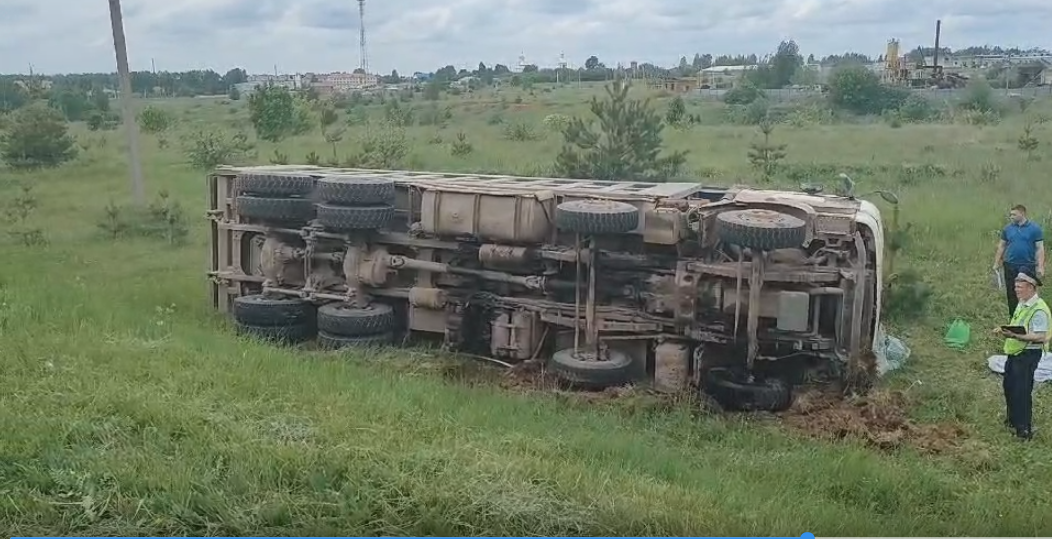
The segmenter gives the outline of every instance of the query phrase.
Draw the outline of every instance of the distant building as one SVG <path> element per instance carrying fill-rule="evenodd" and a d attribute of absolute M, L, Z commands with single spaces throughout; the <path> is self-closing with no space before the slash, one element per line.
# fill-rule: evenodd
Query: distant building
<path fill-rule="evenodd" d="M 290 90 L 296 90 L 304 88 L 304 80 L 303 76 L 298 74 L 284 75 L 260 75 L 249 75 L 246 82 L 234 85 L 238 92 L 244 94 L 250 93 L 259 87 L 269 84 L 284 87 Z"/>
<path fill-rule="evenodd" d="M 701 88 L 729 88 L 745 74 L 746 72 L 757 69 L 758 65 L 739 65 L 735 66 L 714 66 L 707 68 L 701 70 L 699 74 Z"/>
<path fill-rule="evenodd" d="M 655 85 L 667 91 L 679 94 L 692 92 L 699 88 L 699 82 L 697 78 L 689 77 L 682 77 L 678 78 L 670 77 L 659 79 Z"/>
<path fill-rule="evenodd" d="M 326 74 L 318 75 L 312 85 L 320 94 L 327 95 L 350 92 L 350 91 L 374 88 L 380 85 L 381 79 L 378 75 L 361 73 L 355 73 L 337 72 Z"/>

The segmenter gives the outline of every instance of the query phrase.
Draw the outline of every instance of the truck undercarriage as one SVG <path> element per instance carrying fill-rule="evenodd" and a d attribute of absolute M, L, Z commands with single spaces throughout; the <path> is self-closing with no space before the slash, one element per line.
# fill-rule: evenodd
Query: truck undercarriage
<path fill-rule="evenodd" d="M 338 348 L 391 344 L 408 335 L 436 336 L 448 349 L 488 356 L 511 363 L 535 360 L 569 384 L 594 388 L 646 382 L 665 392 L 700 387 L 725 407 L 776 410 L 790 406 L 792 385 L 824 380 L 864 384 L 873 377 L 872 344 L 880 313 L 880 270 L 883 235 L 879 212 L 867 201 L 805 193 L 665 184 L 285 166 L 218 169 L 209 178 L 212 261 L 210 275 L 215 308 L 231 314 L 240 331 L 273 341 L 300 342 L 316 338 L 319 347 Z"/>

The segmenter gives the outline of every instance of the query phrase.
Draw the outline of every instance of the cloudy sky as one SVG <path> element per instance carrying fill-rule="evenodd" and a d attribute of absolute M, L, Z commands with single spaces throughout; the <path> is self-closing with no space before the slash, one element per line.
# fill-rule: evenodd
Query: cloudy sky
<path fill-rule="evenodd" d="M 772 52 L 781 39 L 794 38 L 805 54 L 823 55 L 851 50 L 879 55 L 890 37 L 898 38 L 905 49 L 932 44 L 936 18 L 943 21 L 943 43 L 951 48 L 977 44 L 1052 47 L 1052 0 L 921 0 L 734 0 L 727 2 L 676 0 L 367 0 L 366 17 L 371 71 L 430 71 L 447 64 L 464 67 L 498 63 L 515 64 L 520 53 L 536 65 L 555 65 L 561 52 L 575 66 L 594 54 L 609 65 L 636 60 L 671 65 L 697 52 L 719 54 Z M 357 1 L 349 0 L 123 0 L 131 69 L 181 70 L 207 67 L 221 72 L 240 66 L 253 73 L 278 71 L 332 71 L 353 69 L 359 63 Z M 30 65 L 39 73 L 114 71 L 115 63 L 106 1 L 94 0 L 0 0 L 0 73 L 26 72 Z"/>

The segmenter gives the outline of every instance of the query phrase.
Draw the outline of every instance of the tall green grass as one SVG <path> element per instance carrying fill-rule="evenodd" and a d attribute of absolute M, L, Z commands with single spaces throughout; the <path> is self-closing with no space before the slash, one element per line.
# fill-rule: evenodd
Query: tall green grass
<path fill-rule="evenodd" d="M 0 260 L 0 485 L 0 527 L 10 534 L 175 535 L 435 534 L 488 535 L 729 535 L 814 533 L 818 535 L 1037 535 L 1052 532 L 1048 503 L 1052 481 L 1044 431 L 1030 444 L 1019 444 L 1000 427 L 1000 382 L 986 371 L 985 358 L 998 347 L 985 331 L 1002 319 L 1003 299 L 987 285 L 994 241 L 1009 206 L 1022 201 L 1047 225 L 1052 195 L 1045 187 L 1052 130 L 1040 124 L 1041 162 L 1026 162 L 1015 146 L 1023 120 L 1012 116 L 996 126 L 870 124 L 778 126 L 773 137 L 788 144 L 787 174 L 835 183 L 831 170 L 850 168 L 862 192 L 886 187 L 900 194 L 904 221 L 912 223 L 911 243 L 896 265 L 920 270 L 938 291 L 927 318 L 891 325 L 914 349 L 908 365 L 884 383 L 910 397 L 913 420 L 958 425 L 967 433 L 959 449 L 930 456 L 907 446 L 884 453 L 855 440 L 813 441 L 769 419 L 579 403 L 573 399 L 461 384 L 444 377 L 431 356 L 414 350 L 392 350 L 377 356 L 308 353 L 279 349 L 238 338 L 210 308 L 204 274 L 207 258 L 204 173 L 188 168 L 178 148 L 179 133 L 246 122 L 245 103 L 198 99 L 156 102 L 175 111 L 181 122 L 164 151 L 150 135 L 142 140 L 150 196 L 166 188 L 189 209 L 194 222 L 187 245 L 175 247 L 141 238 L 110 241 L 96 226 L 108 201 L 127 202 L 129 191 L 122 135 L 75 129 L 82 141 L 93 141 L 75 164 L 25 175 L 0 170 L 0 200 L 15 196 L 17 181 L 31 181 L 41 206 L 29 220 L 49 237 L 49 245 L 28 247 L 6 240 Z M 582 94 L 542 91 L 502 110 L 496 97 L 450 100 L 455 115 L 448 128 L 410 127 L 407 166 L 435 170 L 534 172 L 550 163 L 561 142 L 553 133 L 537 141 L 511 142 L 489 118 L 528 123 L 541 133 L 545 115 L 587 113 Z M 710 125 L 666 132 L 669 147 L 691 149 L 690 168 L 708 184 L 750 181 L 746 146 L 760 134 L 750 126 Z M 318 133 L 258 147 L 261 163 L 278 148 L 296 162 L 312 150 L 324 156 L 332 151 Z M 958 315 L 971 322 L 976 342 L 961 353 L 940 344 L 946 325 Z M 448 143 L 428 144 L 436 135 L 449 142 L 465 131 L 475 150 L 462 159 L 450 156 Z M 1047 389 L 1036 391 L 1037 427 L 1052 425 Z M 721 114 L 718 105 L 690 103 L 691 111 L 710 117 Z M 349 154 L 360 142 L 353 126 L 339 150 Z M 771 185 L 796 185 L 783 174 Z"/>

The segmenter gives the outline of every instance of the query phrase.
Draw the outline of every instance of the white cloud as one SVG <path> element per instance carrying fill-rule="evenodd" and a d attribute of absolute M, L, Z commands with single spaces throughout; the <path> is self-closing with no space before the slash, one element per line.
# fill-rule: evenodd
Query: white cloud
<path fill-rule="evenodd" d="M 684 54 L 771 53 L 781 39 L 794 38 L 803 52 L 821 55 L 851 51 L 879 55 L 890 38 L 898 38 L 906 49 L 933 44 L 935 19 L 943 19 L 942 43 L 950 47 L 986 44 L 1010 46 L 1052 46 L 1046 29 L 1052 21 L 1052 3 L 1045 0 L 1007 0 L 997 3 L 968 0 L 931 0 L 919 3 L 894 0 L 740 0 L 727 4 L 686 0 L 449 0 L 439 3 L 426 0 L 367 1 L 366 14 L 371 69 L 379 72 L 433 70 L 443 65 L 472 66 L 479 62 L 513 64 L 522 52 L 530 62 L 553 66 L 561 52 L 577 66 L 593 53 L 609 65 L 636 60 L 672 65 Z M 292 71 L 350 70 L 359 64 L 357 3 L 353 0 L 124 0 L 124 17 L 132 69 L 148 69 L 154 60 L 158 69 L 212 68 L 221 72 L 232 67 L 245 67 L 249 72 Z M 67 0 L 6 0 L 0 8 L 0 72 L 24 72 L 31 63 L 39 73 L 112 71 L 115 67 L 106 2 L 71 2 Z"/>

